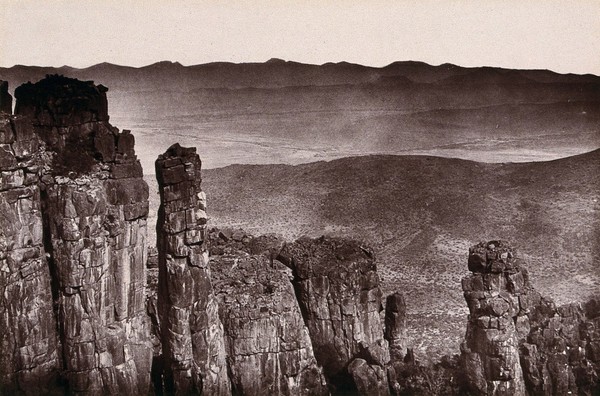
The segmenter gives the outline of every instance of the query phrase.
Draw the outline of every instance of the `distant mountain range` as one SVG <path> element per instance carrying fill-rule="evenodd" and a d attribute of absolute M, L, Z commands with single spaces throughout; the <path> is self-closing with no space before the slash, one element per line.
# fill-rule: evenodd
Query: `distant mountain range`
<path fill-rule="evenodd" d="M 35 81 L 47 74 L 58 73 L 85 80 L 93 80 L 108 87 L 109 111 L 113 124 L 120 128 L 132 129 L 137 139 L 137 148 L 146 172 L 152 172 L 154 158 L 172 143 L 197 146 L 206 167 L 217 167 L 235 163 L 285 163 L 292 164 L 364 154 L 427 154 L 492 162 L 544 160 L 585 152 L 600 147 L 600 77 L 593 75 L 560 74 L 546 70 L 515 70 L 487 67 L 466 68 L 450 64 L 435 66 L 420 62 L 396 62 L 381 68 L 363 66 L 344 62 L 312 65 L 273 59 L 264 63 L 215 63 L 187 66 L 172 62 L 161 62 L 138 68 L 103 63 L 85 69 L 20 66 L 0 69 L 0 79 L 9 81 L 10 90 L 28 80 Z"/>
<path fill-rule="evenodd" d="M 93 80 L 114 89 L 154 90 L 167 84 L 170 89 L 185 90 L 208 88 L 228 88 L 232 89 L 249 87 L 262 88 L 341 85 L 402 83 L 449 84 L 497 85 L 512 84 L 600 84 L 600 77 L 590 74 L 583 75 L 561 74 L 546 70 L 514 70 L 490 67 L 467 68 L 449 64 L 434 66 L 421 62 L 408 61 L 392 63 L 382 68 L 369 67 L 345 62 L 314 65 L 274 59 L 262 63 L 233 63 L 219 62 L 189 66 L 184 66 L 177 62 L 163 61 L 139 68 L 103 63 L 80 69 L 67 66 L 58 67 L 16 66 L 9 68 L 0 68 L 0 78 L 8 81 L 13 87 L 23 82 L 37 80 L 48 74 L 62 74 L 86 80 Z"/>

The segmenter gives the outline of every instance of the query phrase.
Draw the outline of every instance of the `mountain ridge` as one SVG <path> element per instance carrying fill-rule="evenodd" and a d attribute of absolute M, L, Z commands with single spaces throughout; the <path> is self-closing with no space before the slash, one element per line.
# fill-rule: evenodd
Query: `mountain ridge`
<path fill-rule="evenodd" d="M 110 74 L 138 77 L 145 73 L 156 74 L 173 73 L 183 75 L 186 79 L 212 79 L 218 83 L 214 86 L 226 86 L 235 85 L 234 80 L 242 81 L 241 86 L 256 86 L 257 78 L 266 79 L 270 73 L 279 73 L 271 77 L 275 80 L 266 86 L 324 85 L 327 79 L 334 81 L 345 81 L 349 83 L 369 82 L 378 77 L 405 77 L 414 82 L 442 83 L 444 79 L 453 77 L 460 81 L 460 76 L 477 78 L 477 73 L 483 74 L 493 72 L 500 74 L 511 72 L 522 79 L 532 80 L 531 83 L 567 82 L 572 83 L 600 83 L 600 77 L 592 74 L 563 74 L 543 69 L 511 69 L 487 66 L 475 67 L 464 67 L 452 64 L 431 65 L 424 62 L 414 61 L 397 61 L 381 67 L 368 66 L 346 62 L 328 62 L 321 65 L 281 60 L 276 62 L 272 61 L 247 63 L 215 62 L 185 66 L 178 62 L 162 61 L 139 67 L 125 66 L 104 62 L 83 68 L 77 68 L 66 65 L 58 67 L 16 65 L 11 67 L 0 67 L 0 78 L 9 81 L 14 88 L 16 83 L 42 78 L 45 74 L 68 73 L 78 78 L 87 79 L 98 79 L 100 83 L 109 86 L 119 86 L 111 81 Z M 218 70 L 223 76 L 213 75 Z M 292 76 L 287 73 L 293 72 L 300 75 Z M 173 75 L 170 80 L 176 80 Z"/>

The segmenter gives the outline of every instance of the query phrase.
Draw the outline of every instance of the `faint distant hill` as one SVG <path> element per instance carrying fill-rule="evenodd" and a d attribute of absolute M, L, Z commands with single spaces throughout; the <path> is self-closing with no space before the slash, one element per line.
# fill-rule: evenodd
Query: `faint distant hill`
<path fill-rule="evenodd" d="M 465 253 L 473 242 L 502 238 L 513 242 L 526 262 L 538 290 L 562 303 L 583 300 L 600 290 L 600 149 L 589 153 L 548 162 L 512 164 L 486 164 L 462 160 L 421 156 L 362 156 L 295 166 L 281 165 L 237 165 L 203 171 L 203 185 L 209 198 L 211 225 L 241 227 L 256 233 L 277 232 L 292 238 L 302 234 L 317 236 L 326 233 L 349 236 L 369 241 L 376 249 L 379 268 L 385 291 L 401 291 L 407 296 L 413 329 L 414 345 L 419 345 L 421 354 L 430 347 L 430 352 L 458 345 L 458 339 L 463 336 L 466 314 L 459 280 L 467 273 Z"/>

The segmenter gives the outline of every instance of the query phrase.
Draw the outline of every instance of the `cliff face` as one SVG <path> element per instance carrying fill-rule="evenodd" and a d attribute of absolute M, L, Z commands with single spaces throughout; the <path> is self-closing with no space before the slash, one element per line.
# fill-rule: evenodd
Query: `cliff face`
<path fill-rule="evenodd" d="M 447 359 L 431 369 L 417 364 L 406 344 L 405 300 L 399 293 L 387 296 L 385 316 L 373 252 L 358 242 L 334 237 L 302 238 L 290 244 L 274 234 L 254 237 L 239 230 L 207 231 L 206 197 L 201 188 L 201 163 L 195 149 L 174 145 L 155 161 L 161 201 L 157 226 L 157 254 L 149 260 L 147 246 L 148 189 L 135 153 L 133 135 L 109 125 L 105 87 L 53 75 L 38 83 L 17 88 L 16 116 L 11 115 L 4 87 L 0 82 L 0 290 L 0 394 L 167 394 L 320 395 L 349 393 L 363 395 L 418 394 L 456 394 L 460 391 L 478 395 L 537 395 L 590 394 L 600 391 L 600 302 L 558 307 L 531 288 L 528 275 L 511 246 L 501 240 L 476 245 L 470 249 L 468 265 L 472 274 L 461 281 L 470 314 L 458 370 L 458 357 Z"/>
<path fill-rule="evenodd" d="M 0 394 L 38 394 L 57 387 L 60 369 L 60 356 L 59 339 L 53 312 L 52 280 L 49 272 L 44 245 L 40 192 L 38 183 L 45 152 L 40 148 L 29 118 L 0 113 L 0 291 L 0 390 Z M 0 98 L 1 103 L 6 103 L 4 98 Z"/>
<path fill-rule="evenodd" d="M 156 160 L 156 172 L 161 200 L 157 225 L 157 239 L 159 276 L 158 293 L 158 308 L 164 364 L 164 381 L 166 391 L 178 394 L 202 393 L 213 395 L 225 395 L 231 392 L 227 371 L 222 325 L 218 315 L 218 306 L 211 283 L 208 251 L 206 243 L 206 198 L 201 188 L 201 162 L 194 148 L 185 148 L 175 144 Z"/>
<path fill-rule="evenodd" d="M 327 384 L 315 357 L 310 337 L 301 315 L 299 306 L 284 266 L 277 262 L 272 263 L 265 255 L 238 254 L 234 256 L 217 256 L 211 261 L 214 286 L 219 300 L 219 312 L 225 328 L 225 342 L 227 350 L 227 358 L 234 394 L 247 395 L 269 394 L 274 395 L 328 395 Z"/>
<path fill-rule="evenodd" d="M 551 301 L 542 298 L 534 305 L 528 308 L 527 315 L 530 325 L 530 331 L 520 344 L 521 360 L 526 387 L 531 394 L 547 395 L 580 394 L 585 395 L 598 394 L 600 390 L 600 301 L 592 300 L 582 306 L 576 303 L 556 308 Z"/>
<path fill-rule="evenodd" d="M 161 198 L 157 231 L 157 259 L 148 261 L 147 240 L 148 189 L 134 151 L 134 136 L 109 125 L 105 87 L 60 76 L 50 76 L 35 84 L 26 84 L 16 89 L 16 117 L 3 112 L 0 133 L 0 195 L 2 235 L 0 280 L 5 290 L 0 308 L 4 326 L 0 330 L 2 349 L 0 373 L 1 389 L 21 393 L 76 393 L 87 394 L 164 392 L 178 394 L 329 394 L 329 388 L 368 390 L 376 383 L 387 391 L 385 366 L 390 359 L 379 318 L 381 298 L 375 267 L 369 251 L 350 241 L 323 239 L 298 241 L 287 248 L 285 241 L 275 236 L 251 237 L 239 232 L 218 235 L 226 246 L 215 245 L 214 276 L 211 280 L 206 227 L 206 198 L 201 189 L 201 162 L 194 150 L 174 145 L 155 162 Z M 292 266 L 296 282 L 291 282 L 291 271 L 277 260 Z M 325 269 L 335 264 L 335 273 Z"/>
<path fill-rule="evenodd" d="M 146 221 L 148 210 L 148 188 L 142 177 L 141 166 L 134 153 L 134 138 L 127 130 L 122 133 L 108 123 L 105 88 L 55 75 L 35 84 L 26 84 L 16 89 L 16 112 L 31 118 L 35 134 L 41 138 L 51 159 L 50 167 L 41 178 L 42 199 L 46 246 L 50 254 L 49 267 L 57 309 L 56 318 L 62 349 L 62 368 L 69 392 L 93 394 L 120 392 L 148 393 L 151 350 L 148 335 L 149 322 L 145 310 L 145 263 L 147 258 Z"/>
<path fill-rule="evenodd" d="M 365 355 L 377 356 L 368 363 L 374 364 L 371 368 L 376 374 L 363 372 L 384 382 L 387 389 L 387 378 L 383 368 L 389 361 L 387 342 L 383 340 L 383 330 L 379 315 L 383 308 L 381 292 L 373 254 L 355 241 L 324 237 L 315 240 L 307 238 L 302 238 L 291 244 L 286 245 L 281 254 L 282 260 L 289 263 L 294 273 L 294 288 L 315 349 L 315 355 L 331 384 L 341 390 L 347 387 L 354 388 L 357 382 L 354 373 L 365 365 L 361 362 L 352 366 L 355 370 L 347 370 L 351 362 L 357 358 L 361 358 Z M 373 354 L 368 351 L 382 351 Z"/>

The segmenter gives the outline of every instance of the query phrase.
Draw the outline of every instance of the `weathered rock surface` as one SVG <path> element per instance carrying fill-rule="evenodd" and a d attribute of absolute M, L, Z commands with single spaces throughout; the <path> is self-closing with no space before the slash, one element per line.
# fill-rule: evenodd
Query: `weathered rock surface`
<path fill-rule="evenodd" d="M 149 391 L 151 348 L 148 339 L 148 318 L 145 312 L 146 219 L 148 208 L 148 189 L 141 177 L 141 168 L 133 150 L 133 139 L 129 133 L 121 133 L 107 122 L 105 89 L 94 84 L 52 75 L 36 84 L 26 84 L 16 90 L 16 117 L 3 118 L 1 136 L 2 198 L 2 238 L 7 266 L 4 274 L 6 306 L 2 351 L 12 351 L 2 355 L 2 387 L 25 393 L 63 393 L 103 394 L 113 392 L 145 393 Z M 13 379 L 17 369 L 18 385 Z"/>
<path fill-rule="evenodd" d="M 468 266 L 472 274 L 462 280 L 462 287 L 470 312 L 465 341 L 461 347 L 463 368 L 469 377 L 468 382 L 471 392 L 478 394 L 497 395 L 525 395 L 525 388 L 519 355 L 519 339 L 515 325 L 515 320 L 520 310 L 519 298 L 526 286 L 527 278 L 526 272 L 521 269 L 511 247 L 504 241 L 494 241 L 487 243 L 481 243 L 471 248 L 469 252 Z"/>
<path fill-rule="evenodd" d="M 27 115 L 34 119 L 37 125 L 51 127 L 59 127 L 70 126 L 109 120 L 106 93 L 108 89 L 101 85 L 96 85 L 91 81 L 85 82 L 70 78 L 57 75 L 50 75 L 36 83 L 29 82 L 16 88 L 15 95 L 17 102 L 15 108 L 15 114 Z"/>
<path fill-rule="evenodd" d="M 388 363 L 389 357 L 387 342 L 383 340 L 383 329 L 380 319 L 382 308 L 382 295 L 373 255 L 369 249 L 362 246 L 356 241 L 325 237 L 316 239 L 302 238 L 285 246 L 280 254 L 282 260 L 289 262 L 294 274 L 293 283 L 303 316 L 313 342 L 316 357 L 331 385 L 338 390 L 355 389 L 355 385 L 351 375 L 348 371 L 348 365 L 364 351 L 381 343 L 385 343 L 382 365 Z"/>
<path fill-rule="evenodd" d="M 37 136 L 43 141 L 49 156 L 40 182 L 45 244 L 49 254 L 49 268 L 56 304 L 55 323 L 61 342 L 61 369 L 68 393 L 101 394 L 121 392 L 134 394 L 147 393 L 149 389 L 152 347 L 149 341 L 149 319 L 145 311 L 145 263 L 147 259 L 146 220 L 148 209 L 148 188 L 142 177 L 141 167 L 133 149 L 133 137 L 127 132 L 121 133 L 107 122 L 105 89 L 86 82 L 58 76 L 50 76 L 35 84 L 28 83 L 16 89 L 15 95 L 17 99 L 16 114 L 25 115 L 32 120 L 32 137 L 20 150 L 24 153 L 34 152 Z"/>
<path fill-rule="evenodd" d="M 521 342 L 521 364 L 523 368 L 525 383 L 530 394 L 541 395 L 560 395 L 569 394 L 592 395 L 600 392 L 600 309 L 599 300 L 591 300 L 582 306 L 578 304 L 571 304 L 557 308 L 551 301 L 541 298 L 535 305 L 528 307 L 524 313 L 529 322 L 530 332 Z"/>
<path fill-rule="evenodd" d="M 0 113 L 0 291 L 0 387 L 0 394 L 46 394 L 55 388 L 57 394 L 60 369 L 59 338 L 53 314 L 53 301 L 50 276 L 45 254 L 40 194 L 38 183 L 43 155 L 28 119 Z M 6 104 L 3 92 L 6 88 L 3 83 L 0 87 L 0 104 Z M 23 150 L 28 146 L 35 147 L 35 151 Z"/>
<path fill-rule="evenodd" d="M 208 252 L 206 244 L 206 197 L 201 188 L 201 162 L 194 148 L 184 148 L 175 144 L 156 160 L 156 170 L 161 201 L 158 215 L 157 230 L 158 266 L 159 270 L 158 287 L 158 308 L 164 364 L 164 383 L 167 392 L 177 394 L 194 394 L 225 395 L 231 392 L 225 359 L 225 349 L 222 324 L 218 315 L 218 306 L 211 283 Z"/>
<path fill-rule="evenodd" d="M 224 325 L 228 364 L 234 394 L 245 395 L 325 395 L 329 393 L 321 368 L 317 365 L 307 327 L 305 325 L 289 277 L 289 270 L 280 263 L 271 261 L 266 255 L 250 255 L 240 252 L 235 255 L 214 256 L 211 262 L 214 286 L 219 300 L 219 313 Z"/>

